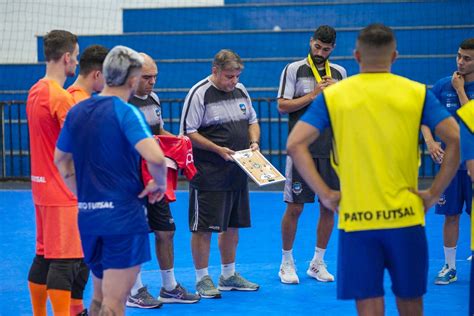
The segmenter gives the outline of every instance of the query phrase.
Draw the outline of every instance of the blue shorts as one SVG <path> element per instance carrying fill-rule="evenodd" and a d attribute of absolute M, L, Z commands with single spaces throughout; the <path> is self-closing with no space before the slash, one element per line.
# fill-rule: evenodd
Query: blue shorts
<path fill-rule="evenodd" d="M 138 234 L 114 235 L 81 235 L 84 254 L 84 260 L 96 278 L 103 279 L 103 270 L 112 269 L 126 269 L 143 263 L 147 261 L 151 260 L 149 237 L 148 233 L 142 233 Z"/>
<path fill-rule="evenodd" d="M 469 315 L 474 315 L 474 265 L 473 261 L 471 261 L 471 265 L 470 286 L 470 290 L 469 307 Z M 473 250 L 472 255 L 474 255 L 474 251 Z"/>
<path fill-rule="evenodd" d="M 468 214 L 471 214 L 472 200 L 473 193 L 472 188 L 472 183 L 470 178 L 466 170 L 458 170 L 456 174 L 446 189 L 441 196 L 435 208 L 435 214 L 449 215 L 450 216 L 462 214 L 463 206 L 466 205 L 465 209 Z"/>
<path fill-rule="evenodd" d="M 428 252 L 427 241 L 424 226 L 414 226 L 404 228 L 351 232 L 339 231 L 338 261 L 337 274 L 337 299 L 352 299 L 359 300 L 384 296 L 383 282 L 385 268 L 389 272 L 392 282 L 392 291 L 398 297 L 408 299 L 420 297 L 426 293 L 428 268 Z"/>

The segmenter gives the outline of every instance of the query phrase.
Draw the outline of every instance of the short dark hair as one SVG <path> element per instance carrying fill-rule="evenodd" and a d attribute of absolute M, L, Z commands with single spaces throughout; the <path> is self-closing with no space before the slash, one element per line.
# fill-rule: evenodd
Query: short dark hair
<path fill-rule="evenodd" d="M 322 25 L 316 29 L 312 37 L 313 37 L 314 40 L 319 40 L 324 43 L 334 45 L 336 41 L 336 32 L 334 28 L 330 26 L 326 25 Z"/>
<path fill-rule="evenodd" d="M 62 30 L 52 30 L 44 36 L 43 41 L 44 50 L 44 54 L 46 61 L 56 61 L 60 59 L 66 52 L 73 53 L 75 48 L 78 41 L 77 36 L 68 31 Z"/>
<path fill-rule="evenodd" d="M 80 69 L 80 75 L 86 76 L 90 73 L 95 70 L 102 70 L 102 66 L 106 56 L 108 53 L 108 49 L 101 45 L 91 45 L 84 50 L 81 54 L 79 63 Z"/>
<path fill-rule="evenodd" d="M 357 40 L 362 44 L 373 47 L 384 47 L 395 42 L 395 37 L 394 33 L 392 29 L 382 24 L 377 23 L 375 24 L 371 24 L 366 27 L 360 31 Z"/>
<path fill-rule="evenodd" d="M 473 50 L 474 48 L 474 38 L 470 38 L 468 39 L 464 39 L 466 40 L 462 41 L 459 47 L 462 49 L 469 50 Z"/>

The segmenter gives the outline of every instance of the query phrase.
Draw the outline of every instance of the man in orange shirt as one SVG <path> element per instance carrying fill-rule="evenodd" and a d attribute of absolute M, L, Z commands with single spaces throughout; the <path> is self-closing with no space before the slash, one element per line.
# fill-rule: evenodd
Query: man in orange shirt
<path fill-rule="evenodd" d="M 100 92 L 104 87 L 104 79 L 102 71 L 102 65 L 108 52 L 107 48 L 101 45 L 91 45 L 84 50 L 81 54 L 79 62 L 80 71 L 76 81 L 66 89 L 73 96 L 75 103 L 79 103 L 81 101 L 90 97 L 94 93 Z"/>
<path fill-rule="evenodd" d="M 32 190 L 36 216 L 36 255 L 30 268 L 28 281 L 34 316 L 46 316 L 46 301 L 49 296 L 55 315 L 74 315 L 83 313 L 82 292 L 87 280 L 87 274 L 80 273 L 83 255 L 77 220 L 77 200 L 64 183 L 53 161 L 54 149 L 67 113 L 74 103 L 72 96 L 62 87 L 67 78 L 75 75 L 79 47 L 76 35 L 64 30 L 53 30 L 44 37 L 44 51 L 46 62 L 46 75 L 30 89 L 27 102 L 27 113 L 30 141 Z"/>

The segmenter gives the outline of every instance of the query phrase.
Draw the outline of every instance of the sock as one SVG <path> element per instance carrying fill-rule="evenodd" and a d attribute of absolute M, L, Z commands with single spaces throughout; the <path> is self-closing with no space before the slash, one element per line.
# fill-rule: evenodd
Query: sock
<path fill-rule="evenodd" d="M 322 262 L 324 261 L 324 257 L 326 249 L 322 249 L 322 248 L 315 247 L 315 250 L 314 255 L 312 261 L 315 262 Z"/>
<path fill-rule="evenodd" d="M 50 299 L 53 311 L 54 316 L 70 316 L 71 296 L 71 291 L 63 290 L 52 289 L 48 289 L 47 291 L 49 299 Z"/>
<path fill-rule="evenodd" d="M 138 294 L 138 290 L 144 287 L 141 277 L 141 273 L 138 273 L 137 276 L 135 283 L 132 288 L 131 291 L 131 296 L 134 296 Z"/>
<path fill-rule="evenodd" d="M 209 275 L 207 266 L 206 268 L 201 269 L 197 269 L 195 270 L 196 274 L 196 282 L 199 282 L 204 276 Z"/>
<path fill-rule="evenodd" d="M 75 299 L 71 298 L 70 314 L 71 316 L 75 316 L 79 314 L 85 309 L 83 304 L 83 300 L 81 299 Z"/>
<path fill-rule="evenodd" d="M 221 275 L 226 279 L 234 275 L 235 273 L 235 262 L 231 263 L 225 264 L 221 264 Z"/>
<path fill-rule="evenodd" d="M 47 308 L 46 310 L 47 297 L 46 284 L 40 284 L 29 282 L 28 283 L 28 284 L 33 311 L 33 315 L 36 316 L 47 316 Z"/>
<path fill-rule="evenodd" d="M 289 262 L 293 263 L 294 261 L 292 253 L 292 249 L 288 250 L 286 250 L 282 249 L 282 262 Z"/>
<path fill-rule="evenodd" d="M 456 253 L 457 247 L 444 247 L 445 261 L 447 265 L 448 263 L 449 268 L 457 269 L 456 268 Z"/>
<path fill-rule="evenodd" d="M 176 288 L 177 284 L 175 277 L 174 271 L 173 267 L 172 269 L 164 270 L 160 270 L 161 274 L 163 287 L 168 291 L 171 291 Z"/>

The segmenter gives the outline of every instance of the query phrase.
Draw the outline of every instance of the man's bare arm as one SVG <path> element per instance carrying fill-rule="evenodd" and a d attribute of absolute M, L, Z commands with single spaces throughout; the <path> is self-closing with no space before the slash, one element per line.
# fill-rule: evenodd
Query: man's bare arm
<path fill-rule="evenodd" d="M 300 174 L 313 191 L 318 195 L 324 205 L 333 211 L 337 211 L 340 198 L 340 193 L 330 189 L 321 177 L 315 166 L 311 155 L 309 151 L 308 146 L 318 138 L 320 134 L 319 130 L 306 122 L 299 121 L 295 126 L 289 136 L 287 144 L 287 150 Z"/>
<path fill-rule="evenodd" d="M 441 167 L 430 188 L 427 190 L 418 192 L 424 201 L 425 211 L 435 204 L 441 194 L 446 188 L 452 179 L 458 169 L 460 162 L 460 145 L 459 126 L 452 116 L 440 122 L 436 127 L 435 132 L 446 145 L 445 154 Z"/>
<path fill-rule="evenodd" d="M 282 114 L 286 114 L 294 112 L 308 105 L 328 86 L 333 82 L 324 80 L 318 83 L 313 91 L 305 95 L 298 98 L 292 99 L 278 98 L 277 103 L 278 101 L 278 111 Z"/>
<path fill-rule="evenodd" d="M 54 154 L 54 162 L 63 180 L 70 191 L 77 197 L 77 185 L 75 173 L 75 169 L 72 154 L 62 151 L 56 147 Z"/>
<path fill-rule="evenodd" d="M 431 157 L 433 161 L 439 164 L 443 161 L 444 154 L 444 150 L 441 148 L 441 144 L 434 139 L 430 129 L 428 126 L 422 125 L 421 127 L 421 131 Z"/>
<path fill-rule="evenodd" d="M 260 127 L 258 123 L 253 123 L 255 124 L 250 124 L 248 129 L 250 145 L 250 149 L 255 150 L 259 150 L 260 132 Z"/>
<path fill-rule="evenodd" d="M 150 173 L 154 180 L 148 183 L 143 191 L 139 195 L 139 197 L 144 197 L 149 194 L 149 202 L 153 203 L 162 199 L 166 190 L 166 177 L 167 173 L 164 154 L 155 139 L 151 138 L 144 138 L 135 145 L 135 148 L 139 153 L 147 162 L 147 166 Z"/>

